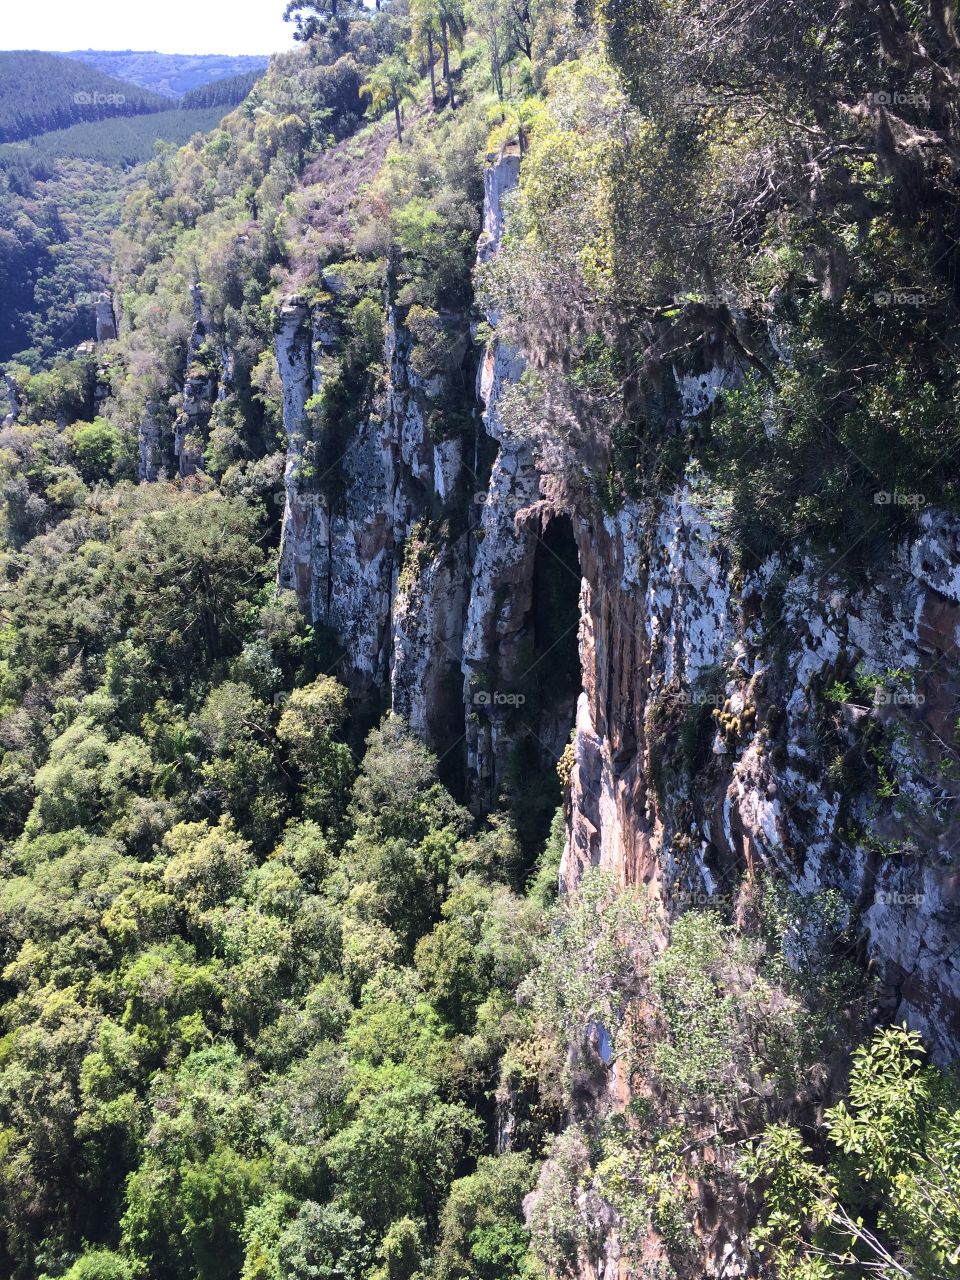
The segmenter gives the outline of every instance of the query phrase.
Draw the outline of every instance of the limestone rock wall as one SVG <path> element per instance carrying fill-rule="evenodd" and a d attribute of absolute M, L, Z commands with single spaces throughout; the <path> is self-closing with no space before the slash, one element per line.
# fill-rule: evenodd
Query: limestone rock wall
<path fill-rule="evenodd" d="M 497 410 L 503 386 L 519 377 L 523 365 L 515 352 L 495 338 L 480 356 L 476 374 L 477 408 L 473 432 L 437 436 L 429 426 L 448 389 L 443 375 L 425 379 L 415 368 L 412 340 L 395 306 L 387 304 L 386 346 L 387 386 L 372 412 L 354 425 L 337 466 L 340 480 L 333 496 L 304 471 L 304 454 L 310 432 L 305 405 L 319 386 L 322 348 L 336 339 L 301 296 L 291 296 L 278 313 L 276 341 L 288 447 L 279 581 L 297 592 L 314 621 L 333 628 L 346 652 L 349 678 L 358 689 L 378 690 L 443 756 L 456 751 L 466 770 L 468 795 L 480 809 L 494 804 L 512 745 L 529 728 L 517 723 L 516 695 L 504 692 L 522 673 L 521 646 L 530 640 L 539 521 L 522 519 L 539 497 L 540 477 L 529 446 L 506 431 Z M 487 169 L 484 226 L 477 252 L 484 258 L 497 251 L 502 225 L 501 199 L 518 182 L 519 156 L 508 151 Z M 469 340 L 466 319 L 445 316 L 453 352 L 452 366 L 462 370 Z M 559 755 L 569 728 L 566 718 L 536 727 L 547 755 Z M 485 450 L 496 450 L 492 463 L 480 466 Z"/>
<path fill-rule="evenodd" d="M 770 869 L 803 893 L 830 886 L 842 889 L 858 921 L 889 1010 L 922 1030 L 942 1059 L 960 1052 L 960 827 L 956 819 L 960 782 L 952 767 L 960 693 L 960 521 L 931 510 L 921 516 L 919 532 L 864 578 L 792 548 L 747 573 L 738 569 L 694 465 L 674 490 L 604 515 L 584 501 L 567 502 L 579 554 L 581 692 L 577 707 L 563 887 L 572 891 L 586 867 L 599 863 L 660 896 L 669 914 L 729 893 L 742 875 Z M 499 412 L 502 393 L 523 371 L 523 358 L 496 336 L 478 356 L 476 435 L 434 440 L 427 413 L 444 389 L 421 378 L 411 364 L 411 340 L 393 306 L 387 312 L 387 392 L 349 436 L 341 492 L 334 501 L 303 482 L 306 398 L 316 389 L 322 347 L 335 339 L 320 315 L 294 296 L 279 313 L 277 337 L 288 445 L 281 581 L 297 590 L 313 618 L 338 632 L 356 681 L 377 688 L 441 752 L 461 751 L 470 794 L 479 809 L 494 804 L 520 723 L 501 692 L 515 686 L 533 630 L 538 547 L 557 506 L 544 500 L 550 485 L 527 442 L 512 435 Z M 499 251 L 505 197 L 518 182 L 520 157 L 508 149 L 487 167 L 481 261 Z M 726 358 L 704 372 L 675 371 L 679 412 L 692 421 L 740 373 Z M 570 709 L 558 701 L 533 727 L 547 754 L 560 754 Z M 888 785 L 860 787 L 849 777 L 852 767 L 881 769 Z"/>
<path fill-rule="evenodd" d="M 685 485 L 646 511 L 629 502 L 616 516 L 577 522 L 584 578 L 581 653 L 584 687 L 578 708 L 564 884 L 571 889 L 587 866 L 601 863 L 628 882 L 649 884 L 671 912 L 727 894 L 741 875 L 768 869 L 803 893 L 830 886 L 842 890 L 864 927 L 867 952 L 882 982 L 888 1011 L 921 1030 L 943 1061 L 960 1053 L 960 782 L 950 765 L 960 693 L 960 520 L 930 510 L 921 517 L 919 534 L 899 548 L 883 570 L 864 582 L 798 554 L 772 557 L 754 572 L 739 576 L 724 557 L 722 541 L 700 499 L 692 470 Z M 859 792 L 842 771 L 851 761 L 874 761 L 889 780 L 890 796 Z M 670 749 L 697 718 L 707 744 L 706 759 L 676 761 Z M 713 714 L 725 708 L 735 732 L 723 733 Z"/>

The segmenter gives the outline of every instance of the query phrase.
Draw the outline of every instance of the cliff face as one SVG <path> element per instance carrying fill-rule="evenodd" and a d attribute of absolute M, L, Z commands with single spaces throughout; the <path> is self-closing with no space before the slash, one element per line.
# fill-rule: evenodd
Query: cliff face
<path fill-rule="evenodd" d="M 492 805 L 520 740 L 533 744 L 540 763 L 556 761 L 576 721 L 562 885 L 571 891 L 587 866 L 603 864 L 627 883 L 647 883 L 672 916 L 692 904 L 720 903 L 742 875 L 768 869 L 801 892 L 837 887 L 853 905 L 889 1011 L 920 1029 L 943 1060 L 960 1051 L 960 968 L 953 943 L 960 914 L 956 809 L 960 781 L 941 765 L 960 695 L 960 521 L 925 509 L 916 535 L 862 579 L 797 547 L 747 569 L 731 562 L 719 515 L 710 510 L 693 465 L 675 489 L 604 515 L 581 500 L 562 505 L 530 446 L 507 430 L 498 408 L 504 388 L 522 373 L 523 358 L 495 336 L 479 357 L 474 433 L 435 440 L 427 421 L 444 388 L 413 371 L 410 339 L 394 306 L 387 313 L 387 390 L 349 436 L 342 463 L 342 488 L 332 497 L 301 479 L 307 398 L 318 389 L 320 354 L 335 337 L 319 311 L 294 296 L 280 312 L 276 338 L 289 446 L 280 580 L 297 591 L 313 618 L 338 633 L 357 687 L 376 688 L 434 747 L 461 760 L 475 807 Z M 560 579 L 579 577 L 580 699 L 549 677 L 556 656 L 535 644 L 544 565 L 562 560 L 550 539 L 571 529 L 580 565 L 560 564 Z M 487 166 L 481 260 L 497 252 L 503 225 L 503 198 L 518 182 L 520 156 L 509 150 Z M 703 373 L 674 370 L 684 416 L 693 421 L 740 371 L 726 359 Z M 524 679 L 539 666 L 549 693 L 526 707 Z"/>
<path fill-rule="evenodd" d="M 536 607 L 540 521 L 524 515 L 538 501 L 541 479 L 529 446 L 504 429 L 497 408 L 503 386 L 519 377 L 523 365 L 517 354 L 494 337 L 476 367 L 476 409 L 471 430 L 447 436 L 433 432 L 452 375 L 425 377 L 414 368 L 411 337 L 396 306 L 387 303 L 386 347 L 387 383 L 368 416 L 356 425 L 334 466 L 340 474 L 335 493 L 304 477 L 303 453 L 310 431 L 305 403 L 320 387 L 321 355 L 335 337 L 319 310 L 292 296 L 279 312 L 276 355 L 284 389 L 284 420 L 288 443 L 280 583 L 296 590 L 315 622 L 332 628 L 344 648 L 355 689 L 377 692 L 442 754 L 453 757 L 466 772 L 468 794 L 478 809 L 493 806 L 512 754 L 523 741 L 548 768 L 559 756 L 570 731 L 574 700 L 567 689 L 542 699 L 529 711 L 519 687 L 538 661 Z M 519 155 L 507 151 L 487 171 L 484 227 L 479 255 L 495 253 L 502 229 L 501 197 L 518 183 Z M 459 371 L 467 354 L 468 335 L 465 317 L 444 318 L 455 357 L 447 363 Z"/>
<path fill-rule="evenodd" d="M 404 546 L 418 520 L 449 509 L 461 490 L 460 441 L 433 441 L 426 424 L 425 407 L 439 389 L 426 386 L 409 365 L 409 342 L 392 311 L 388 317 L 387 356 L 390 383 L 367 417 L 351 431 L 342 455 L 326 470 L 339 472 L 336 493 L 323 484 L 328 474 L 304 480 L 303 451 L 309 435 L 305 404 L 322 386 L 321 357 L 337 336 L 331 322 L 294 296 L 281 309 L 277 333 L 277 354 L 284 390 L 284 422 L 288 440 L 286 491 L 280 573 L 281 584 L 295 589 L 315 622 L 333 628 L 344 647 L 355 687 L 393 688 L 397 706 L 427 733 L 431 719 L 426 691 L 433 690 L 460 647 L 459 606 L 449 596 L 465 583 L 464 549 L 454 544 L 433 559 L 428 547 L 417 556 L 418 570 L 401 580 Z"/>
<path fill-rule="evenodd" d="M 802 893 L 833 886 L 855 904 L 890 1012 L 921 1030 L 945 1061 L 960 1048 L 960 981 L 955 942 L 960 906 L 956 819 L 957 779 L 941 771 L 942 746 L 952 736 L 957 690 L 959 523 L 934 512 L 923 514 L 919 536 L 902 547 L 874 582 L 859 583 L 803 557 L 775 556 L 739 579 L 720 555 L 718 531 L 696 503 L 695 478 L 689 482 L 646 512 L 629 504 L 617 516 L 575 524 L 584 576 L 581 645 L 584 690 L 579 699 L 564 884 L 572 889 L 585 867 L 599 863 L 617 871 L 625 882 L 649 882 L 671 912 L 724 897 L 744 871 L 770 870 Z M 863 797 L 847 800 L 840 769 L 864 753 L 896 762 L 897 791 L 878 806 Z M 835 702 L 823 698 L 839 674 L 859 668 L 877 676 L 868 695 L 834 692 Z M 735 724 L 727 733 L 715 716 L 725 705 Z"/>
<path fill-rule="evenodd" d="M 148 399 L 142 406 L 137 431 L 139 479 L 152 482 L 171 470 L 185 478 L 205 469 L 205 450 L 215 409 L 226 404 L 232 396 L 233 353 L 225 342 L 215 353 L 211 347 L 202 288 L 196 281 L 189 291 L 192 317 L 179 390 L 169 401 L 169 409 L 162 412 L 159 403 Z M 98 303 L 98 341 L 100 341 L 100 312 Z"/>
<path fill-rule="evenodd" d="M 295 688 L 321 670 L 341 681 L 351 747 L 390 710 L 431 747 L 443 786 L 482 820 L 449 865 L 431 852 L 457 920 L 406 877 L 396 893 L 438 936 L 420 950 L 388 885 L 381 898 L 414 994 L 429 995 L 451 1043 L 450 1094 L 459 1104 L 461 1060 L 500 1170 L 525 1169 L 509 1213 L 511 1238 L 553 1276 L 757 1277 L 775 1267 L 778 1191 L 767 1166 L 787 1124 L 827 1169 L 834 1137 L 825 1109 L 856 1092 L 857 1050 L 905 1020 L 943 1066 L 960 1053 L 960 667 L 960 489 L 948 461 L 959 453 L 956 320 L 955 141 L 943 124 L 960 102 L 952 84 L 931 104 L 908 30 L 872 31 L 869 8 L 709 11 L 566 7 L 502 14 L 526 54 L 501 48 L 500 17 L 478 30 L 469 5 L 462 63 L 376 121 L 372 90 L 410 60 L 405 10 L 353 10 L 274 64 L 260 91 L 213 136 L 156 165 L 124 216 L 122 302 L 106 414 L 139 426 L 142 477 L 180 476 L 189 495 L 215 489 L 259 520 L 265 553 L 279 539 L 278 579 L 313 625 L 300 644 L 284 638 L 292 600 L 285 592 L 235 665 L 284 743 L 291 719 L 268 706 L 280 673 Z M 470 897 L 475 871 L 492 890 L 490 915 L 513 949 L 503 1004 L 482 1003 L 484 1079 L 465 1010 L 494 955 Z M 370 882 L 372 858 L 337 822 L 330 838 L 337 892 Z M 430 1204 L 394 1224 L 433 1250 L 446 1228 Z M 384 769 L 379 745 L 403 727 L 386 723 L 355 794 Z M 238 832 L 261 821 L 244 796 L 234 802 Z M 898 64 L 904 102 L 879 102 Z M 308 774 L 292 754 L 284 800 Z M 359 892 L 347 905 L 365 927 L 373 909 Z M 429 966 L 459 967 L 447 996 Z M 863 1221 L 882 1221 L 871 1179 Z M 302 811 L 325 813 L 318 781 Z M 423 1266 L 451 1270 L 447 1249 Z M 944 27 L 943 66 L 957 54 Z M 270 776 L 250 754 L 263 795 Z"/>

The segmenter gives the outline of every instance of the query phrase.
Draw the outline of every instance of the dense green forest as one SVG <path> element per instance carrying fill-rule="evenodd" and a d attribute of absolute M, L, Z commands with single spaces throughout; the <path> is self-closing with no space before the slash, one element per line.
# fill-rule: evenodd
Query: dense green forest
<path fill-rule="evenodd" d="M 236 95 L 245 96 L 244 86 L 240 84 L 223 91 L 214 90 L 194 91 L 199 95 L 195 105 L 183 105 L 145 115 L 82 123 L 0 147 L 0 165 L 5 166 L 22 161 L 31 165 L 37 160 L 77 159 L 91 161 L 116 168 L 131 168 L 148 160 L 154 153 L 158 142 L 180 147 L 196 133 L 208 133 L 237 99 Z"/>
<path fill-rule="evenodd" d="M 159 95 L 104 74 L 72 60 L 48 53 L 20 51 L 0 53 L 0 142 L 12 141 L 50 130 L 65 128 L 76 123 L 161 110 L 168 105 Z"/>
<path fill-rule="evenodd" d="M 228 110 L 246 97 L 259 75 L 256 69 L 188 91 L 174 108 L 167 99 L 127 86 L 126 103 L 104 109 L 72 105 L 75 84 L 87 85 L 88 94 L 121 91 L 125 86 L 67 59 L 38 54 L 3 54 L 11 67 L 0 88 L 0 113 L 6 100 L 10 114 L 5 135 L 20 141 L 0 143 L 0 360 L 13 357 L 32 366 L 49 361 L 63 346 L 93 338 L 93 300 L 108 284 L 112 240 L 126 191 L 136 179 L 131 171 L 151 158 L 159 146 L 180 147 L 194 135 L 210 132 Z"/>
<path fill-rule="evenodd" d="M 96 205 L 96 172 L 58 161 L 52 178 L 7 158 L 0 212 L 0 278 L 30 321 L 33 352 L 6 367 L 19 407 L 0 434 L 0 996 L 0 1272 L 17 1280 L 521 1280 L 598 1274 L 604 1233 L 615 1216 L 629 1275 L 702 1280 L 695 1223 L 702 1206 L 737 1217 L 758 1274 L 789 1280 L 955 1280 L 960 1274 L 960 1080 L 930 1063 L 919 1034 L 877 1023 L 877 993 L 838 891 L 797 896 L 762 876 L 745 876 L 729 903 L 684 911 L 669 930 L 648 894 L 595 867 L 573 895 L 556 892 L 566 817 L 559 808 L 544 840 L 518 828 L 520 778 L 480 817 L 401 718 L 350 694 L 335 636 L 308 624 L 292 593 L 275 586 L 285 442 L 273 341 L 279 303 L 294 288 L 327 305 L 336 332 L 315 397 L 305 479 L 335 486 L 343 431 L 384 392 L 384 297 L 411 332 L 412 367 L 427 380 L 446 370 L 448 317 L 475 322 L 474 287 L 509 339 L 537 357 L 504 405 L 516 431 L 544 430 L 575 481 L 600 457 L 596 520 L 665 484 L 692 452 L 747 566 L 777 541 L 883 548 L 915 513 L 894 508 L 876 533 L 875 485 L 914 487 L 955 509 L 956 470 L 938 464 L 958 447 L 955 323 L 957 105 L 951 64 L 937 79 L 939 124 L 905 155 L 884 134 L 877 143 L 849 106 L 897 73 L 902 93 L 925 93 L 947 22 L 884 7 L 878 32 L 865 5 L 677 6 L 658 0 L 514 3 L 417 0 L 366 10 L 293 4 L 306 48 L 278 56 L 237 109 L 179 149 L 161 147 L 127 188 L 111 265 L 124 320 L 120 342 L 54 358 L 70 331 L 69 289 L 103 267 L 56 217 L 86 205 L 106 225 L 118 184 Z M 213 370 L 219 343 L 232 350 L 230 396 L 212 406 L 195 476 L 138 483 L 137 432 L 149 408 L 167 427 L 182 407 L 185 377 Z M 655 410 L 677 352 L 695 359 L 719 333 L 744 347 L 752 375 L 682 439 Z M 507 145 L 524 156 L 500 255 L 474 273 L 486 157 Z M 771 371 L 730 316 L 753 316 L 768 297 L 788 296 L 794 358 Z M 703 726 L 690 717 L 662 729 L 662 754 L 695 759 Z M 593 1105 L 611 1062 L 629 1100 L 598 1116 Z M 451 397 L 437 430 L 466 436 L 469 413 Z M 905 314 L 882 300 L 907 285 L 933 301 Z M 198 283 L 212 324 L 191 344 Z M 55 318 L 36 303 L 43 279 Z"/>
<path fill-rule="evenodd" d="M 0 163 L 0 360 L 16 356 L 36 367 L 52 358 L 64 347 L 93 337 L 93 300 L 108 278 L 111 255 L 111 239 L 117 225 L 123 193 L 129 180 L 123 171 L 100 163 L 60 160 L 28 163 L 19 158 Z"/>
<path fill-rule="evenodd" d="M 183 110 L 214 107 L 226 108 L 239 104 L 249 93 L 262 74 L 260 70 L 255 70 L 238 74 L 234 76 L 216 80 L 186 91 L 180 101 L 180 106 Z"/>

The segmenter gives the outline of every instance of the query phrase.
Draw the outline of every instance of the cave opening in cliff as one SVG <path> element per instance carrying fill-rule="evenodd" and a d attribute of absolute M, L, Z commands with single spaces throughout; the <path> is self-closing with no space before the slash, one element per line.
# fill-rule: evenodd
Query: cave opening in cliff
<path fill-rule="evenodd" d="M 531 860 L 538 854 L 548 836 L 552 819 L 562 801 L 562 790 L 556 766 L 570 737 L 581 680 L 578 643 L 580 576 L 579 555 L 570 518 L 560 515 L 550 520 L 539 534 L 535 552 L 531 612 L 518 685 L 524 700 L 519 712 L 525 731 L 518 736 L 510 764 L 507 790 L 509 803 L 521 845 Z"/>
<path fill-rule="evenodd" d="M 537 664 L 534 670 L 539 688 L 557 706 L 568 702 L 574 706 L 580 687 L 580 667 L 578 643 L 580 579 L 579 555 L 570 518 L 564 515 L 551 519 L 538 538 L 534 566 L 533 613 L 533 642 Z"/>

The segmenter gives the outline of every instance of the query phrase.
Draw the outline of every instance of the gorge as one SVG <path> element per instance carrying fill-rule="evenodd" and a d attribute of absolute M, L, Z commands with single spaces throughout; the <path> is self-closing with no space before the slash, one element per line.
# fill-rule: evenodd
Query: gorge
<path fill-rule="evenodd" d="M 957 479 L 960 40 L 947 7 L 860 3 L 781 7 L 610 0 L 605 5 L 395 2 L 376 11 L 298 4 L 303 48 L 281 55 L 217 130 L 156 154 L 127 200 L 113 258 L 114 295 L 97 301 L 97 339 L 42 370 L 11 362 L 4 433 L 3 930 L 3 1268 L 17 1280 L 300 1280 L 657 1280 L 960 1277 L 960 820 L 960 496 Z M 18 1101 L 44 1059 L 56 1064 L 56 1086 L 36 1114 Z"/>

